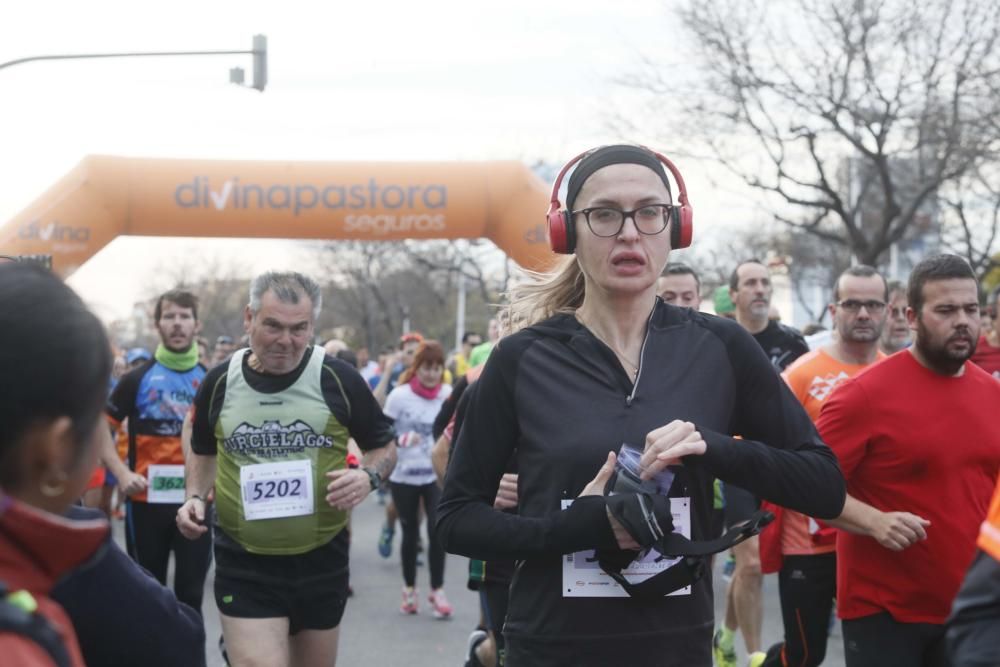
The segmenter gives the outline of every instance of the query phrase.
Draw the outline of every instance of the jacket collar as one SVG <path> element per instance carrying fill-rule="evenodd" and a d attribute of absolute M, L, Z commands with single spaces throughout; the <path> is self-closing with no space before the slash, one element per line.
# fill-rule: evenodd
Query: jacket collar
<path fill-rule="evenodd" d="M 36 509 L 0 492 L 0 578 L 13 589 L 25 589 L 33 592 L 47 593 L 62 575 L 90 559 L 107 543 L 110 528 L 104 519 L 81 521 L 73 521 Z"/>

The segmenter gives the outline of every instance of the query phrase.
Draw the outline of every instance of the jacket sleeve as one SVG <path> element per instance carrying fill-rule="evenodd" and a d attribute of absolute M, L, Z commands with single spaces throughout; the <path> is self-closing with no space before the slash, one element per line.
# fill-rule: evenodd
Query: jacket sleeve
<path fill-rule="evenodd" d="M 947 639 L 953 667 L 980 667 L 1000 664 L 1000 635 L 996 632 L 1000 624 L 1000 563 L 984 552 L 980 551 L 968 572 L 954 603 L 951 616 L 948 622 Z"/>
<path fill-rule="evenodd" d="M 141 664 L 147 667 L 186 665 L 201 667 L 206 666 L 205 633 L 201 618 L 195 610 L 177 600 L 173 592 L 159 583 L 110 540 L 95 559 L 60 582 L 52 592 L 52 598 L 61 604 L 73 623 L 85 660 L 92 665 Z M 73 508 L 69 516 L 74 519 L 93 518 L 85 510 Z"/>
<path fill-rule="evenodd" d="M 753 339 L 742 331 L 730 331 L 724 340 L 735 379 L 735 405 L 728 435 L 699 427 L 707 446 L 706 453 L 692 464 L 702 463 L 716 476 L 778 505 L 818 518 L 834 518 L 841 514 L 846 495 L 845 483 L 835 456 L 821 439 L 809 417 Z"/>
<path fill-rule="evenodd" d="M 515 452 L 520 432 L 515 401 L 515 388 L 518 364 L 526 343 L 523 337 L 516 334 L 498 344 L 489 358 L 472 394 L 450 463 L 438 512 L 437 530 L 448 552 L 485 560 L 502 559 L 524 559 L 562 554 L 596 548 L 617 549 L 617 544 L 608 519 L 604 496 L 592 496 L 578 499 L 567 509 L 542 517 L 524 517 L 495 510 L 493 504 L 501 478 Z"/>

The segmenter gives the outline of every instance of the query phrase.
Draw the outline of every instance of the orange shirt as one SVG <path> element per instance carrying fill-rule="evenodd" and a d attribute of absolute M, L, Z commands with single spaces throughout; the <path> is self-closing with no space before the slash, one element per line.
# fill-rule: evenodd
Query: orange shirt
<path fill-rule="evenodd" d="M 799 358 L 782 373 L 792 392 L 802 405 L 814 423 L 818 420 L 823 404 L 839 383 L 855 375 L 870 365 L 862 364 L 846 364 L 835 359 L 823 349 L 816 349 Z M 815 555 L 834 552 L 836 548 L 835 541 L 815 539 L 822 529 L 815 520 L 796 512 L 785 509 L 781 526 L 781 553 L 785 555 Z M 885 358 L 885 354 L 878 352 L 878 360 Z"/>
<path fill-rule="evenodd" d="M 993 496 L 986 519 L 981 526 L 977 546 L 991 556 L 996 560 L 1000 561 L 1000 480 L 998 480 L 998 484 Z"/>

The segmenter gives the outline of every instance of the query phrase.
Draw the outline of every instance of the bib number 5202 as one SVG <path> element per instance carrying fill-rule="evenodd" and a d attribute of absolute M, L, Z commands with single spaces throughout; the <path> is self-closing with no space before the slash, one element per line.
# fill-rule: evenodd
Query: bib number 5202
<path fill-rule="evenodd" d="M 298 478 L 288 479 L 258 481 L 252 482 L 252 496 L 251 501 L 255 502 L 263 499 L 284 498 L 291 496 L 301 496 L 303 489 L 303 480 Z"/>

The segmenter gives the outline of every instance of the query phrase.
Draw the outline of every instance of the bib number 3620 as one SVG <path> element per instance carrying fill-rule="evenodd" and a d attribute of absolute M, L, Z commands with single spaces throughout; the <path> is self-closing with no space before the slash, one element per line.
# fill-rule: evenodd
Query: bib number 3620
<path fill-rule="evenodd" d="M 244 515 L 246 520 L 272 519 L 308 515 L 314 512 L 312 462 L 309 460 L 290 461 L 242 466 L 240 470 L 240 478 Z"/>

